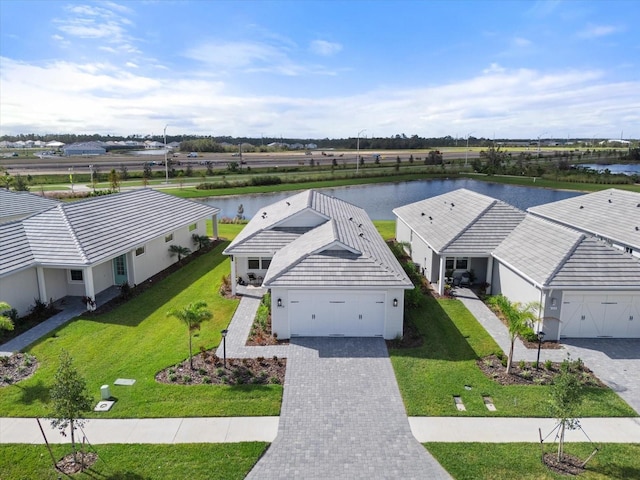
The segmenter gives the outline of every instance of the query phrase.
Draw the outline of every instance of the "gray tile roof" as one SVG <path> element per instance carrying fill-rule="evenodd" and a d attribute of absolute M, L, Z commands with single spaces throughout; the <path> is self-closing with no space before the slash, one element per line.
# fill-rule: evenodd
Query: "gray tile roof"
<path fill-rule="evenodd" d="M 410 288 L 412 284 L 380 235 L 364 210 L 349 203 L 313 190 L 309 190 L 262 208 L 224 252 L 228 254 L 247 253 L 242 246 L 259 239 L 267 231 L 280 228 L 301 227 L 309 230 L 300 234 L 273 256 L 264 284 L 269 287 L 284 286 L 298 286 L 302 287 L 325 286 L 366 287 L 372 286 Z"/>
<path fill-rule="evenodd" d="M 489 255 L 525 216 L 524 212 L 502 201 L 465 189 L 459 189 L 454 191 L 394 209 L 393 213 L 413 229 L 437 254 Z"/>
<path fill-rule="evenodd" d="M 494 257 L 523 275 L 541 287 L 586 288 L 590 287 L 605 288 L 638 288 L 640 284 L 640 262 L 634 257 L 608 245 L 602 241 L 574 230 L 528 214 L 526 217 L 501 244 L 493 252 Z"/>
<path fill-rule="evenodd" d="M 26 192 L 13 192 L 0 188 L 0 223 L 7 218 L 11 221 L 31 215 L 49 209 L 61 203 L 59 201 Z"/>
<path fill-rule="evenodd" d="M 27 268 L 33 263 L 33 256 L 22 223 L 18 221 L 10 223 L 7 223 L 0 226 L 0 276 Z"/>
<path fill-rule="evenodd" d="M 638 249 L 640 249 L 640 193 L 632 192 L 614 188 L 529 208 L 528 212 L 600 237 Z"/>
<path fill-rule="evenodd" d="M 24 219 L 21 222 L 35 263 L 45 265 L 79 266 L 95 264 L 131 250 L 148 241 L 195 222 L 205 217 L 217 214 L 219 209 L 200 203 L 182 199 L 150 189 L 141 189 L 123 193 L 98 197 L 71 203 L 62 203 L 43 212 Z"/>

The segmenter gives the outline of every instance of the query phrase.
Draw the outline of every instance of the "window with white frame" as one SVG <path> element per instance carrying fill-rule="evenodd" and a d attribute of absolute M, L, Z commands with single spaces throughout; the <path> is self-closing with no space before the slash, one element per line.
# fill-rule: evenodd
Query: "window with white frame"
<path fill-rule="evenodd" d="M 261 267 L 263 270 L 267 270 L 269 267 L 271 262 L 271 258 L 262 258 L 261 261 Z"/>
<path fill-rule="evenodd" d="M 190 225 L 189 226 L 189 231 L 193 231 L 197 229 L 198 227 L 197 221 L 196 223 L 194 223 Z"/>
<path fill-rule="evenodd" d="M 249 269 L 253 269 L 255 270 L 260 268 L 260 259 L 256 257 L 249 257 L 248 260 L 248 267 Z"/>
<path fill-rule="evenodd" d="M 173 240 L 174 236 L 173 233 L 171 233 L 165 236 L 165 243 L 167 243 Z"/>
<path fill-rule="evenodd" d="M 136 247 L 135 254 L 136 256 L 140 256 L 144 254 L 145 252 L 145 246 L 141 246 L 137 248 Z"/>
<path fill-rule="evenodd" d="M 83 271 L 81 270 L 69 270 L 69 275 L 70 281 L 75 282 L 83 282 Z"/>

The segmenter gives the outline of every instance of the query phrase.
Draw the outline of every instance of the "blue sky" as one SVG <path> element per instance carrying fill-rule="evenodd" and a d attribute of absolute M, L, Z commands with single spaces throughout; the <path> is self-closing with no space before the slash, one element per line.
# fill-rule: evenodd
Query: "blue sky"
<path fill-rule="evenodd" d="M 634 1 L 289 1 L 60 1 L 0 0 L 0 135 L 24 133 L 97 133 L 107 135 L 160 134 L 167 124 L 167 134 L 187 134 L 305 138 L 352 138 L 365 128 L 364 136 L 405 135 L 514 138 L 555 137 L 640 138 L 640 2 Z"/>

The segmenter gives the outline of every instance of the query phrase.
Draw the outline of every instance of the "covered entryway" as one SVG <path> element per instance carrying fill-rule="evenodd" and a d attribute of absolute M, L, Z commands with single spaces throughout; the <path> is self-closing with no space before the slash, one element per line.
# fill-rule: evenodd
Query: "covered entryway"
<path fill-rule="evenodd" d="M 385 300 L 386 296 L 384 292 L 338 291 L 317 291 L 302 290 L 290 292 L 288 310 L 291 336 L 347 336 L 368 337 L 384 335 L 385 312 Z"/>
<path fill-rule="evenodd" d="M 636 294 L 612 292 L 596 293 L 574 292 L 565 292 L 563 296 L 562 309 L 560 319 L 560 336 L 568 338 L 591 338 L 602 337 L 625 338 L 640 338 L 640 296 Z"/>

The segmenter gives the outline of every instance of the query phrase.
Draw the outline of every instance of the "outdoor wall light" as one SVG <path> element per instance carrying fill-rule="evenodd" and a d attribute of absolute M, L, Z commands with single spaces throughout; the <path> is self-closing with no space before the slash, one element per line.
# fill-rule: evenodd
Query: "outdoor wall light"
<path fill-rule="evenodd" d="M 395 298 L 393 300 L 393 306 L 396 307 L 398 306 L 398 300 L 399 299 Z"/>
<path fill-rule="evenodd" d="M 283 305 L 282 299 L 280 298 L 278 298 L 277 301 L 277 307 L 282 307 Z"/>

